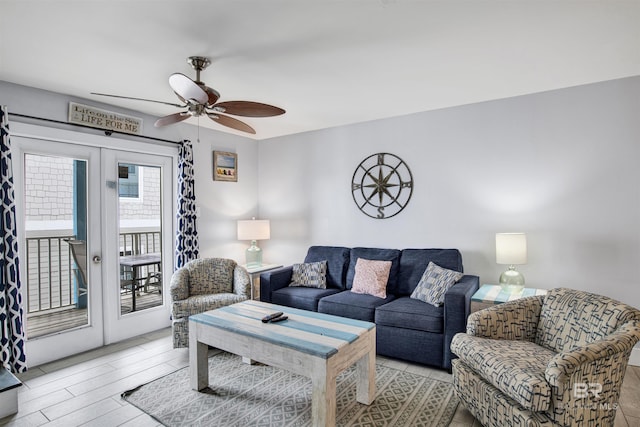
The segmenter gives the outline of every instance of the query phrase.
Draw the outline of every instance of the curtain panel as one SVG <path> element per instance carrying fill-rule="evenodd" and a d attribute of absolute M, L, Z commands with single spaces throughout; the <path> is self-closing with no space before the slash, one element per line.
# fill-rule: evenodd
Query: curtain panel
<path fill-rule="evenodd" d="M 198 258 L 199 250 L 199 244 L 196 226 L 196 211 L 195 188 L 193 164 L 193 149 L 190 141 L 186 140 L 181 143 L 179 148 L 178 169 L 177 219 L 176 230 L 176 239 L 175 268 L 178 269 L 190 261 Z"/>
<path fill-rule="evenodd" d="M 0 351 L 3 367 L 15 373 L 23 372 L 27 370 L 25 351 L 25 335 L 23 327 L 23 311 L 19 264 L 14 191 L 11 150 L 9 134 L 8 111 L 6 106 L 0 106 L 0 208 L 1 212 L 0 225 L 2 229 L 2 237 L 0 241 L 0 318 L 1 326 Z"/>

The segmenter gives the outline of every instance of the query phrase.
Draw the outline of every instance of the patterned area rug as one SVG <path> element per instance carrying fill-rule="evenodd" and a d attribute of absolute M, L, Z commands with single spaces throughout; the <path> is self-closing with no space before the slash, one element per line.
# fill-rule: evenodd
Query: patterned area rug
<path fill-rule="evenodd" d="M 311 426 L 311 381 L 307 378 L 279 369 L 259 364 L 249 365 L 241 362 L 241 357 L 221 352 L 209 358 L 210 387 L 200 393 L 189 388 L 189 368 L 184 368 L 127 392 L 123 393 L 122 397 L 166 426 Z M 397 370 L 378 364 L 376 368 L 376 382 L 377 390 L 374 403 L 369 406 L 356 402 L 356 377 L 354 366 L 340 374 L 337 381 L 337 398 L 336 425 L 341 426 L 448 426 L 455 412 L 458 403 L 451 384 L 415 374 Z"/>

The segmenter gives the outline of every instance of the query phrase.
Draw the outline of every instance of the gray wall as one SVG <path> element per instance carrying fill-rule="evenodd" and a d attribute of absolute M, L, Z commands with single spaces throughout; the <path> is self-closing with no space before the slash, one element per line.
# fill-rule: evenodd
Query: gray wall
<path fill-rule="evenodd" d="M 640 308 L 640 285 L 636 271 L 640 255 L 640 170 L 637 166 L 640 152 L 640 77 L 636 77 L 464 106 L 261 141 L 259 145 L 259 204 L 261 217 L 272 220 L 272 239 L 262 244 L 267 260 L 282 263 L 301 262 L 310 244 L 403 248 L 410 247 L 441 247 L 461 249 L 466 272 L 481 276 L 481 283 L 495 283 L 504 267 L 495 263 L 495 232 L 527 232 L 529 263 L 520 267 L 530 287 L 548 288 L 566 286 L 606 294 Z M 406 209 L 395 217 L 383 220 L 368 218 L 357 209 L 351 195 L 351 179 L 357 165 L 368 155 L 379 152 L 393 153 L 407 161 L 414 177 L 414 194 Z"/>
<path fill-rule="evenodd" d="M 143 117 L 147 135 L 176 140 L 188 138 L 194 141 L 197 198 L 201 211 L 199 223 L 202 256 L 227 256 L 242 262 L 245 243 L 235 240 L 236 219 L 258 216 L 272 221 L 272 239 L 261 243 L 267 262 L 291 263 L 301 261 L 310 244 L 388 247 L 444 247 L 461 249 L 466 272 L 479 275 L 482 283 L 495 283 L 503 267 L 495 264 L 494 233 L 520 230 L 528 234 L 529 264 L 521 267 L 529 286 L 543 288 L 566 286 L 602 293 L 640 308 L 640 288 L 636 273 L 640 252 L 640 170 L 637 166 L 640 148 L 640 76 L 631 78 L 464 106 L 271 139 L 259 142 L 203 128 L 197 144 L 195 126 L 182 124 L 159 130 L 152 127 L 153 117 L 114 107 L 0 81 L 0 101 L 12 111 L 65 121 L 69 100 Z M 350 183 L 355 168 L 365 157 L 378 152 L 390 152 L 406 160 L 414 174 L 414 195 L 407 208 L 394 218 L 378 220 L 364 216 L 353 203 Z M 239 183 L 212 182 L 211 158 L 213 149 L 239 153 Z"/>

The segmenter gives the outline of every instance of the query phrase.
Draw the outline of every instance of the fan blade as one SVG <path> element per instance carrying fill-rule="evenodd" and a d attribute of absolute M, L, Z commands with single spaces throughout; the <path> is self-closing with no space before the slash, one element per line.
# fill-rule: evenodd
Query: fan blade
<path fill-rule="evenodd" d="M 216 104 L 212 107 L 217 111 L 229 114 L 250 117 L 270 117 L 284 114 L 286 111 L 281 108 L 262 103 L 246 101 L 227 101 Z"/>
<path fill-rule="evenodd" d="M 156 127 L 160 127 L 172 124 L 188 119 L 191 115 L 187 112 L 178 112 L 180 113 L 175 113 L 161 118 L 156 121 L 154 125 Z"/>
<path fill-rule="evenodd" d="M 216 90 L 209 87 L 203 84 L 201 87 L 207 93 L 208 97 L 207 107 L 213 107 L 215 103 L 216 103 L 220 96 L 220 95 Z"/>
<path fill-rule="evenodd" d="M 174 73 L 169 78 L 169 83 L 171 87 L 180 97 L 188 102 L 191 102 L 199 104 L 205 104 L 208 100 L 208 94 L 196 83 L 185 75 L 178 73 Z"/>
<path fill-rule="evenodd" d="M 186 107 L 189 104 L 183 97 L 178 94 L 179 93 L 174 92 L 174 93 L 185 105 Z"/>
<path fill-rule="evenodd" d="M 211 113 L 207 113 L 207 116 L 220 124 L 234 129 L 252 134 L 256 133 L 254 129 L 245 123 L 241 121 L 231 117 L 220 114 Z"/>
<path fill-rule="evenodd" d="M 173 103 L 166 102 L 147 99 L 131 97 L 115 95 L 99 93 L 93 93 L 92 91 L 91 95 L 96 95 L 110 97 L 126 99 L 143 101 L 163 104 L 177 107 L 182 108 L 186 107 L 186 105 L 184 105 Z"/>

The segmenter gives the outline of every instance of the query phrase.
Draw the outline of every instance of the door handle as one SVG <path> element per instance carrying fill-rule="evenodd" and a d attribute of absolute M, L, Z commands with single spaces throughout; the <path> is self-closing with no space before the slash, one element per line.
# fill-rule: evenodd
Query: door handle
<path fill-rule="evenodd" d="M 98 255 L 94 255 L 92 259 L 95 264 L 96 262 L 96 264 L 101 262 L 101 257 Z"/>

